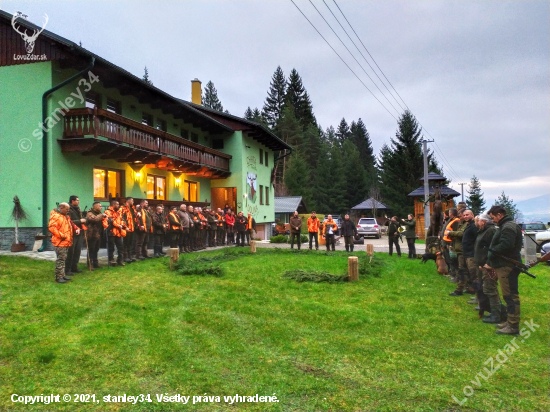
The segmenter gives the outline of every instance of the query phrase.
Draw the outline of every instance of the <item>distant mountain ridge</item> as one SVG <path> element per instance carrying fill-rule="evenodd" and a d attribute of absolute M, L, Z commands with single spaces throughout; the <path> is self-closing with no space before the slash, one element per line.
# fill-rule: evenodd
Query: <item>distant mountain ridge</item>
<path fill-rule="evenodd" d="M 545 194 L 540 196 L 533 198 L 517 202 L 516 205 L 523 215 L 523 220 L 528 221 L 541 221 L 544 223 L 550 222 L 550 194 Z"/>

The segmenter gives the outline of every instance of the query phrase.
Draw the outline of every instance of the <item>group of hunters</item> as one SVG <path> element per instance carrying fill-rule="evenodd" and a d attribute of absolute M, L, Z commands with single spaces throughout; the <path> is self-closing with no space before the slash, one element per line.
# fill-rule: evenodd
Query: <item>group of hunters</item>
<path fill-rule="evenodd" d="M 521 229 L 503 206 L 497 205 L 493 206 L 485 213 L 476 216 L 466 208 L 466 203 L 460 202 L 457 207 L 445 211 L 445 220 L 439 235 L 441 252 L 449 269 L 449 281 L 456 284 L 455 290 L 449 296 L 457 297 L 466 294 L 476 295 L 467 303 L 474 304 L 483 305 L 490 308 L 490 314 L 482 317 L 482 322 L 497 325 L 496 334 L 515 335 L 519 334 L 520 318 L 520 303 L 518 287 L 518 277 L 520 273 L 516 262 L 521 265 L 522 233 Z M 499 294 L 499 286 L 506 308 L 501 302 Z M 545 256 L 541 261 L 547 260 L 549 256 Z"/>
<path fill-rule="evenodd" d="M 253 239 L 256 223 L 250 213 L 245 217 L 242 212 L 235 214 L 228 205 L 223 209 L 211 209 L 182 205 L 178 208 L 173 205 L 167 214 L 163 205 L 157 205 L 154 211 L 145 199 L 136 205 L 130 196 L 121 207 L 118 201 L 112 200 L 108 209 L 103 212 L 101 203 L 96 201 L 84 216 L 80 209 L 78 196 L 71 196 L 68 203 L 62 203 L 50 213 L 49 228 L 57 257 L 55 270 L 56 282 L 67 283 L 73 274 L 82 272 L 78 267 L 83 241 L 87 244 L 90 270 L 98 267 L 98 253 L 101 237 L 106 236 L 109 265 L 122 265 L 149 258 L 147 247 L 151 236 L 154 240 L 154 257 L 164 256 L 163 243 L 166 238 L 171 248 L 178 248 L 182 254 L 215 246 L 230 245 L 243 246 Z M 465 294 L 476 294 L 468 303 L 482 305 L 481 300 L 488 300 L 490 308 L 490 314 L 482 318 L 483 322 L 497 325 L 496 333 L 514 335 L 519 333 L 520 305 L 518 286 L 519 273 L 509 261 L 521 262 L 522 234 L 521 229 L 502 206 L 495 205 L 486 213 L 476 216 L 461 201 L 456 207 L 445 211 L 443 224 L 438 239 L 438 248 L 449 269 L 448 278 L 457 288 L 449 295 L 455 297 Z M 335 249 L 335 235 L 339 228 L 330 214 L 322 224 L 313 211 L 307 221 L 309 237 L 309 249 L 319 249 L 319 233 L 325 241 L 327 251 Z M 410 259 L 416 259 L 415 240 L 415 221 L 412 215 L 408 215 L 408 219 L 401 219 L 401 224 L 395 216 L 388 221 L 389 255 L 395 245 L 398 256 L 402 255 L 397 241 L 402 234 L 407 238 Z M 339 231 L 345 242 L 346 251 L 353 252 L 357 228 L 346 214 Z M 302 220 L 297 211 L 290 219 L 290 246 L 300 249 Z M 499 285 L 507 310 L 507 319 L 501 318 L 502 306 L 498 290 Z M 113 259 L 116 247 L 118 260 Z M 548 260 L 549 254 L 538 261 Z M 407 229 L 400 233 L 402 224 Z"/>
<path fill-rule="evenodd" d="M 117 200 L 112 200 L 109 207 L 103 212 L 101 202 L 95 202 L 90 210 L 84 215 L 79 206 L 79 197 L 71 196 L 68 203 L 62 203 L 50 213 L 49 230 L 52 235 L 51 240 L 57 254 L 56 269 L 56 283 L 67 283 L 73 274 L 82 272 L 78 267 L 83 242 L 86 242 L 90 269 L 98 268 L 98 253 L 102 236 L 106 236 L 109 265 L 125 266 L 125 264 L 153 257 L 164 257 L 163 244 L 166 240 L 171 248 L 179 248 L 180 253 L 187 253 L 204 249 L 210 247 L 235 244 L 242 247 L 253 239 L 257 224 L 250 213 L 245 217 L 242 212 L 235 214 L 229 206 L 215 210 L 183 205 L 179 207 L 172 206 L 168 212 L 161 203 L 152 209 L 145 199 L 135 206 L 133 198 L 128 197 L 122 207 Z M 147 249 L 151 236 L 154 244 L 154 255 L 149 257 Z M 117 260 L 114 259 L 115 247 L 117 252 Z"/>

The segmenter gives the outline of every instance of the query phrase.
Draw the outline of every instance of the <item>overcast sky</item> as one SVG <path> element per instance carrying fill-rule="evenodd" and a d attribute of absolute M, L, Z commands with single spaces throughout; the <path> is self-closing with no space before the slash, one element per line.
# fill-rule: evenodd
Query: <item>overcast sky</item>
<path fill-rule="evenodd" d="M 468 182 L 475 173 L 480 180 L 489 205 L 503 189 L 515 202 L 550 192 L 550 93 L 550 1 L 336 1 L 371 54 L 415 116 L 437 143 L 436 156 L 455 189 L 460 190 L 459 182 Z M 49 15 L 47 29 L 77 43 L 140 77 L 146 64 L 154 85 L 177 97 L 190 100 L 190 80 L 197 77 L 205 84 L 209 79 L 214 82 L 223 105 L 233 114 L 242 116 L 248 106 L 262 108 L 272 75 L 279 64 L 287 75 L 293 67 L 297 69 L 312 100 L 316 118 L 323 127 L 336 126 L 343 116 L 349 122 L 362 118 L 369 132 L 376 152 L 396 134 L 396 121 L 347 68 L 290 1 L 101 1 L 29 2 L 3 0 L 0 7 L 11 13 L 22 10 L 34 23 L 41 24 L 44 13 Z M 334 48 L 395 117 L 399 116 L 356 63 L 308 1 L 298 0 L 297 4 Z M 322 1 L 314 1 L 317 7 L 396 108 L 401 109 L 371 71 Z M 333 0 L 325 0 L 364 53 L 368 56 L 343 19 Z"/>

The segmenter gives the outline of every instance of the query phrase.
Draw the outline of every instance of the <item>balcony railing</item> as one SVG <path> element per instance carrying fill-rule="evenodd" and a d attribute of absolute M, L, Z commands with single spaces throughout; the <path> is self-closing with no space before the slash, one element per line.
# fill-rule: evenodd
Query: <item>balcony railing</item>
<path fill-rule="evenodd" d="M 229 172 L 229 160 L 232 156 L 184 139 L 102 109 L 80 108 L 82 109 L 70 109 L 64 117 L 64 138 L 69 138 L 89 136 L 100 137 L 163 156 L 172 157 L 182 161 L 215 168 Z"/>

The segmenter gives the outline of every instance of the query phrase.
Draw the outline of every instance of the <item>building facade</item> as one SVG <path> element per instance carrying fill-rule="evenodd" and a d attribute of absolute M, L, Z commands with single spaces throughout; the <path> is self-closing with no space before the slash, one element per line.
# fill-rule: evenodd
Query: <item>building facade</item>
<path fill-rule="evenodd" d="M 28 249 L 33 247 L 35 234 L 42 233 L 48 222 L 50 212 L 59 202 L 67 202 L 71 195 L 79 196 L 82 209 L 98 200 L 106 207 L 113 198 L 123 201 L 130 196 L 136 199 L 149 199 L 150 204 L 187 204 L 222 208 L 227 204 L 235 210 L 253 214 L 258 224 L 258 237 L 267 238 L 271 224 L 275 220 L 272 174 L 276 156 L 292 149 L 263 126 L 238 117 L 204 108 L 200 104 L 200 82 L 193 80 L 194 103 L 175 98 L 72 42 L 44 30 L 39 35 L 30 54 L 19 32 L 40 29 L 23 19 L 16 19 L 18 31 L 13 28 L 13 15 L 0 11 L 0 34 L 5 45 L 0 52 L 0 135 L 2 139 L 0 154 L 0 249 L 9 249 L 13 241 L 12 198 L 17 195 L 29 218 L 19 224 L 21 236 Z"/>

